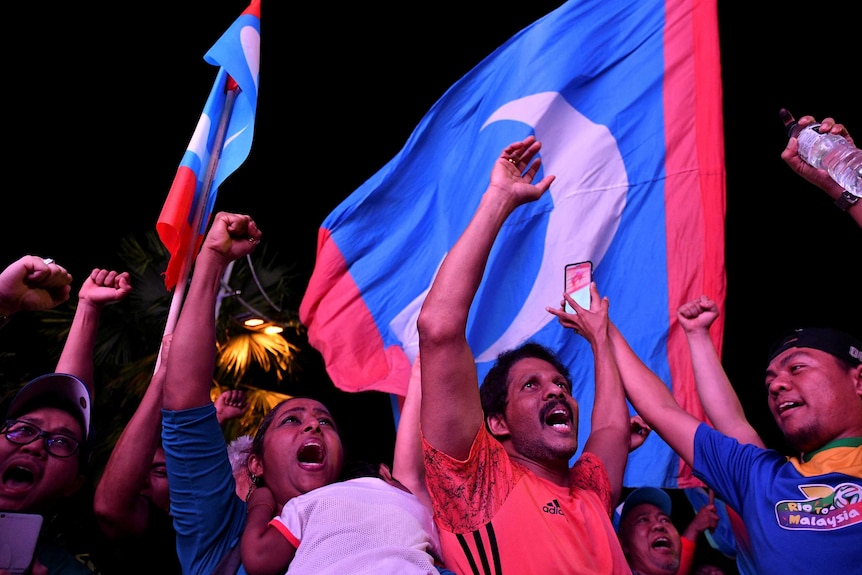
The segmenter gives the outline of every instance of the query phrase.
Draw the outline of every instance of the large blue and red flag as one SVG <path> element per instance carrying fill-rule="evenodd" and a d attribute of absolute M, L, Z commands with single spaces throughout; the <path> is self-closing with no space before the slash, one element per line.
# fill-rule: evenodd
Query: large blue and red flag
<path fill-rule="evenodd" d="M 670 387 L 682 405 L 701 418 L 684 334 L 675 325 L 678 306 L 706 292 L 724 307 L 725 291 L 724 246 L 725 183 L 716 1 L 678 0 L 570 0 L 510 38 L 446 91 L 421 121 L 399 153 L 328 215 L 319 231 L 316 264 L 299 311 L 312 345 L 321 352 L 334 385 L 346 391 L 377 390 L 403 396 L 418 349 L 416 317 L 441 261 L 467 225 L 487 185 L 492 164 L 505 146 L 532 133 L 542 142 L 543 171 L 557 175 L 549 193 L 511 215 L 497 239 L 470 314 L 467 334 L 482 379 L 499 352 L 532 338 L 556 350 L 571 369 L 581 413 L 581 436 L 590 432 L 594 362 L 586 341 L 563 330 L 544 306 L 558 306 L 562 298 L 565 264 L 591 259 L 599 292 L 610 297 L 612 318 L 638 354 Z M 682 487 L 699 484 L 668 446 L 654 434 L 630 456 L 625 482 L 630 486 Z M 716 322 L 713 334 L 720 351 L 723 325 Z"/>
<path fill-rule="evenodd" d="M 217 75 L 195 130 L 181 162 L 156 225 L 158 236 L 171 255 L 165 274 L 166 289 L 173 289 L 187 263 L 197 251 L 206 231 L 219 187 L 248 157 L 252 144 L 258 92 L 260 48 L 260 0 L 254 0 L 203 57 L 206 62 L 219 67 Z"/>

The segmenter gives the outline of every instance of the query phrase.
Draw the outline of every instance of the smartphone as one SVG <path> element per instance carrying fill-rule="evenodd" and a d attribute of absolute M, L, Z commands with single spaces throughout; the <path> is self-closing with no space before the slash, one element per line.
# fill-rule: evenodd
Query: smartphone
<path fill-rule="evenodd" d="M 5 512 L 0 512 L 0 569 L 7 569 L 14 575 L 19 575 L 27 572 L 32 562 L 43 520 L 42 516 L 38 514 Z"/>
<path fill-rule="evenodd" d="M 592 280 L 592 261 L 583 261 L 565 265 L 565 276 L 564 291 L 582 307 L 588 309 L 591 301 L 590 292 L 590 287 Z M 568 302 L 565 302 L 565 311 L 568 313 L 576 313 L 575 309 L 570 306 Z"/>

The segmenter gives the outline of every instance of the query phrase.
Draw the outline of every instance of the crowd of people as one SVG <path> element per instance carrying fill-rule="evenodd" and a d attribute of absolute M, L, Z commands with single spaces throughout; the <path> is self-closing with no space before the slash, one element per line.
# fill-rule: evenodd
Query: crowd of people
<path fill-rule="evenodd" d="M 251 438 L 226 442 L 221 425 L 248 409 L 242 391 L 230 390 L 211 400 L 216 348 L 215 312 L 222 276 L 231 263 L 254 252 L 263 236 L 250 214 L 216 213 L 199 251 L 176 326 L 164 337 L 154 373 L 139 405 L 117 441 L 92 495 L 92 511 L 107 552 L 94 564 L 75 556 L 47 521 L 27 571 L 32 575 L 154 572 L 184 575 L 310 573 L 487 574 L 572 573 L 666 575 L 721 572 L 715 565 L 695 565 L 694 550 L 721 521 L 732 521 L 738 572 L 744 575 L 799 572 L 853 573 L 862 563 L 862 343 L 857 335 L 821 326 L 802 326 L 782 336 L 765 356 L 763 381 L 771 414 L 793 452 L 789 457 L 766 446 L 746 417 L 708 332 L 719 310 L 709 293 L 679 306 L 678 321 L 688 340 L 696 384 L 709 423 L 685 411 L 631 347 L 612 319 L 612 303 L 593 282 L 589 308 L 563 294 L 560 305 L 545 308 L 572 337 L 583 337 L 593 350 L 595 399 L 589 436 L 581 438 L 572 378 L 553 350 L 529 341 L 501 354 L 481 383 L 466 335 L 471 309 L 499 230 L 518 207 L 541 198 L 555 182 L 553 173 L 539 179 L 542 143 L 531 136 L 505 147 L 493 164 L 487 189 L 464 232 L 446 256 L 418 315 L 419 353 L 401 411 L 392 463 L 353 460 L 344 448 L 340 428 L 329 408 L 316 398 L 292 396 L 270 409 Z M 103 308 L 122 300 L 133 290 L 128 273 L 97 268 L 81 283 L 75 315 L 55 370 L 23 385 L 7 407 L 0 444 L 0 513 L 52 516 L 81 489 L 89 475 L 93 443 L 94 347 Z M 663 489 L 643 486 L 626 494 L 623 479 L 628 456 L 653 430 L 685 461 L 708 490 L 710 498 L 682 533 L 672 522 L 671 499 Z M 73 277 L 52 259 L 27 254 L 0 271 L 0 314 L 5 322 L 11 315 L 55 308 L 71 298 Z M 799 160 L 795 138 L 790 140 L 781 157 L 799 175 L 836 199 L 843 191 L 827 174 Z M 0 575 L 11 573 L 9 562 L 18 541 L 0 541 Z M 827 117 L 820 128 L 849 137 L 844 126 Z M 862 228 L 862 207 L 858 202 L 845 210 Z M 725 504 L 733 519 L 721 518 L 712 497 Z"/>

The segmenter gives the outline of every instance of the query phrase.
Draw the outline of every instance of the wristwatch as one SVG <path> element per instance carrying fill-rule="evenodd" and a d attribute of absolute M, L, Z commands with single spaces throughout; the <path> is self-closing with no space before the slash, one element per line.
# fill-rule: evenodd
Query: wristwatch
<path fill-rule="evenodd" d="M 834 202 L 837 207 L 843 211 L 847 211 L 851 207 L 859 201 L 859 197 L 845 190 Z"/>

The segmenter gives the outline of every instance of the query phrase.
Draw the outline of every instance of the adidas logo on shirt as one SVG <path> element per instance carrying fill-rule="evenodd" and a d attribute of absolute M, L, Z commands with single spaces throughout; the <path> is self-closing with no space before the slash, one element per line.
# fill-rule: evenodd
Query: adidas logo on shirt
<path fill-rule="evenodd" d="M 557 500 L 555 499 L 548 503 L 542 508 L 543 512 L 556 515 L 565 516 Z"/>

